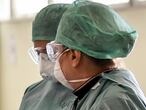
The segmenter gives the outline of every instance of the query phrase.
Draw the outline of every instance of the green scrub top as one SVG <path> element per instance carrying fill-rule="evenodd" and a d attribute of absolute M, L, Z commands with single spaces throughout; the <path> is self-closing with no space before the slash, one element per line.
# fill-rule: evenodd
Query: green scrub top
<path fill-rule="evenodd" d="M 71 93 L 71 91 L 57 83 L 53 83 L 44 80 L 28 88 L 23 98 L 20 110 L 146 110 L 146 99 L 138 84 L 133 75 L 129 70 L 121 69 L 117 69 L 106 73 L 102 73 L 101 78 L 88 90 L 84 89 L 88 92 L 80 99 L 79 97 L 77 98 L 78 95 L 80 95 L 83 93 L 81 91 L 80 94 L 76 94 L 77 96 L 76 96 Z M 91 80 L 89 83 L 92 82 Z"/>
<path fill-rule="evenodd" d="M 103 73 L 100 80 L 87 92 L 83 98 L 79 100 L 76 106 L 76 109 L 74 110 L 146 110 L 146 99 L 136 80 L 135 79 L 134 75 L 130 71 L 123 69 L 117 69 L 107 73 Z"/>
<path fill-rule="evenodd" d="M 20 106 L 19 110 L 67 110 L 71 108 L 72 108 L 74 101 L 76 97 L 72 92 L 72 91 L 60 84 L 61 83 L 50 81 L 52 80 L 44 79 L 43 80 L 28 87 L 25 92 Z"/>

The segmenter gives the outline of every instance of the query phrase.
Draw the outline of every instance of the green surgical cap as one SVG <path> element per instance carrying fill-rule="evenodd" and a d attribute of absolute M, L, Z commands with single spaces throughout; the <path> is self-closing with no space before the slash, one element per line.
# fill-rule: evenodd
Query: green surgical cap
<path fill-rule="evenodd" d="M 137 35 L 136 31 L 131 28 L 114 10 L 109 7 L 105 5 L 93 2 L 87 1 L 83 2 L 74 2 L 70 7 L 64 14 L 61 20 L 58 28 L 56 37 L 55 41 L 64 45 L 69 48 L 73 49 L 78 50 L 92 57 L 99 59 L 111 59 L 119 57 L 125 57 L 129 54 L 133 47 Z"/>
<path fill-rule="evenodd" d="M 68 4 L 51 4 L 53 5 L 49 5 L 41 10 L 36 16 L 33 22 L 32 31 L 32 39 L 33 41 L 38 40 L 47 40 L 51 41 L 54 40 L 57 32 L 58 25 L 62 16 L 62 15 L 67 8 L 68 6 Z"/>

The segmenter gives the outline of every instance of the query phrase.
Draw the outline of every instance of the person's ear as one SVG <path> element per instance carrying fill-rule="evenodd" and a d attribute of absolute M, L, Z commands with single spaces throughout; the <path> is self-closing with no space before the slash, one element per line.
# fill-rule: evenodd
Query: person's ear
<path fill-rule="evenodd" d="M 71 57 L 72 65 L 73 67 L 77 67 L 80 63 L 81 57 L 81 52 L 76 50 L 71 50 L 71 54 L 70 59 Z"/>

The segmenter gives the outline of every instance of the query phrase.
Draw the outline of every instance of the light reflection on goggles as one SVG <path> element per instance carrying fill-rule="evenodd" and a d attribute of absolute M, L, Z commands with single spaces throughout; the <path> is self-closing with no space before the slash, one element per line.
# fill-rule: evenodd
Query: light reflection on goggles
<path fill-rule="evenodd" d="M 28 49 L 28 53 L 30 57 L 36 65 L 37 64 L 39 63 L 39 53 L 41 53 L 41 51 L 46 51 L 46 49 L 41 47 L 37 47 L 37 48 L 32 47 Z"/>
<path fill-rule="evenodd" d="M 51 42 L 46 45 L 46 49 L 48 56 L 49 59 L 53 62 L 55 62 L 58 56 L 66 49 L 68 49 L 61 44 L 58 44 L 53 41 Z"/>

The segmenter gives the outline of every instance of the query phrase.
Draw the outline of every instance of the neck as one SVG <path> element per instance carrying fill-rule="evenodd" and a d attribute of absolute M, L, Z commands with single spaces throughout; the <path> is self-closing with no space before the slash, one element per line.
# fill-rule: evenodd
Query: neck
<path fill-rule="evenodd" d="M 83 56 L 80 62 L 77 67 L 73 68 L 73 76 L 69 78 L 74 78 L 72 79 L 68 79 L 70 80 L 74 80 L 74 79 L 76 80 L 88 78 L 92 78 L 92 77 L 101 73 L 105 71 L 110 70 L 116 66 L 114 62 L 111 60 L 109 63 L 105 62 L 107 64 L 98 65 L 102 62 L 100 61 L 101 62 L 96 61 L 96 63 L 92 60 L 86 56 Z M 87 80 L 86 81 L 82 80 L 84 81 L 76 82 L 69 82 L 71 86 L 75 89 L 79 88 L 80 86 L 84 84 Z"/>
<path fill-rule="evenodd" d="M 79 76 L 74 79 L 76 80 L 69 81 L 70 85 L 75 89 L 79 88 L 81 85 L 82 85 L 88 80 L 94 76 L 98 74 L 100 75 L 102 72 L 106 71 L 106 70 L 99 68 L 96 66 L 96 68 L 93 66 L 92 65 L 89 69 L 89 66 L 83 69 L 79 69 L 79 71 L 75 73 L 79 74 L 76 76 Z M 83 70 L 85 71 L 82 71 Z"/>
<path fill-rule="evenodd" d="M 96 65 L 91 65 L 93 66 L 87 66 L 86 68 L 78 69 L 80 71 L 77 72 L 78 76 L 77 74 L 78 78 L 75 79 L 77 80 L 81 80 L 79 81 L 73 81 L 69 82 L 71 86 L 75 89 L 79 88 L 81 85 L 82 85 L 88 80 L 96 75 L 100 75 L 102 73 L 106 71 L 111 70 L 114 68 L 116 68 L 115 65 L 104 68 L 101 68 Z M 82 80 L 82 79 L 86 79 L 87 80 Z"/>

